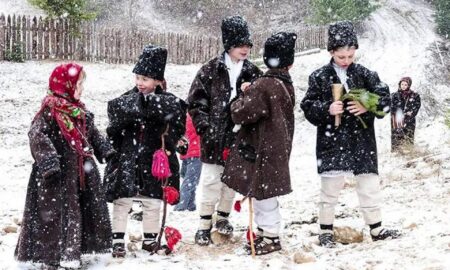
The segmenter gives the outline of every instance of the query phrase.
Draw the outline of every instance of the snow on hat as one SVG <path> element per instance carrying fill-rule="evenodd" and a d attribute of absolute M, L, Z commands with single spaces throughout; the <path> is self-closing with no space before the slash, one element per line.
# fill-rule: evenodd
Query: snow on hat
<path fill-rule="evenodd" d="M 49 89 L 51 92 L 60 96 L 73 99 L 73 96 L 75 92 L 76 84 L 83 68 L 82 66 L 75 63 L 69 63 L 63 64 L 57 66 L 53 71 L 50 76 L 49 81 Z"/>
<path fill-rule="evenodd" d="M 247 23 L 241 16 L 231 16 L 223 19 L 221 27 L 222 33 L 222 39 L 225 50 L 228 51 L 233 47 L 238 47 L 243 45 L 254 46 L 250 38 L 250 34 Z"/>
<path fill-rule="evenodd" d="M 148 45 L 144 47 L 143 52 L 139 57 L 139 59 L 134 68 L 133 73 L 151 78 L 162 81 L 164 80 L 164 75 L 167 58 L 167 50 L 161 47 L 153 45 Z"/>
<path fill-rule="evenodd" d="M 293 64 L 294 60 L 295 50 L 295 43 L 298 36 L 294 33 L 280 32 L 273 35 L 266 40 L 264 47 L 264 53 L 263 58 L 265 63 L 267 67 L 272 68 L 281 68 L 286 67 Z"/>
<path fill-rule="evenodd" d="M 341 47 L 349 46 L 353 46 L 358 50 L 358 42 L 356 32 L 353 25 L 350 21 L 340 21 L 330 25 L 328 31 L 328 48 L 327 46 L 328 51 L 331 51 Z"/>

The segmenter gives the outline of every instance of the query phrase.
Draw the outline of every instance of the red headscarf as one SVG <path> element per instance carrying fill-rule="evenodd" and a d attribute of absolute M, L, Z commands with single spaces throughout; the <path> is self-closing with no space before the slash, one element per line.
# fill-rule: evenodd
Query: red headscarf
<path fill-rule="evenodd" d="M 83 190 L 85 186 L 84 179 L 83 157 L 92 156 L 92 150 L 86 138 L 86 122 L 85 107 L 83 103 L 74 98 L 77 82 L 82 72 L 83 67 L 74 63 L 58 65 L 53 71 L 49 79 L 49 90 L 47 95 L 42 102 L 41 108 L 36 115 L 35 119 L 47 108 L 49 109 L 52 117 L 57 123 L 63 136 L 70 146 L 76 153 L 78 157 L 78 161 L 80 178 L 80 186 Z"/>

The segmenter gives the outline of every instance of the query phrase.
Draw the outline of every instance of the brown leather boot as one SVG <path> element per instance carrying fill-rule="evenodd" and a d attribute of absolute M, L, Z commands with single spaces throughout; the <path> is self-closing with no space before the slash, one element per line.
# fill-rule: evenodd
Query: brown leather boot
<path fill-rule="evenodd" d="M 220 234 L 226 235 L 230 235 L 232 234 L 234 229 L 232 225 L 231 224 L 228 219 L 220 219 L 216 222 L 215 226 Z"/>
<path fill-rule="evenodd" d="M 156 251 L 157 246 L 157 242 L 155 241 L 144 240 L 142 243 L 142 250 L 148 251 L 148 252 L 152 253 L 156 253 L 157 249 Z"/>
<path fill-rule="evenodd" d="M 265 236 L 261 237 L 257 237 L 257 238 L 254 243 L 255 247 L 255 255 L 265 255 L 282 249 L 279 237 L 270 237 Z M 247 254 L 251 256 L 251 249 L 250 245 L 248 245 Z"/>
<path fill-rule="evenodd" d="M 154 254 L 164 255 L 168 255 L 172 252 L 168 247 L 167 245 L 163 245 L 159 247 L 158 246 L 157 242 L 155 241 L 144 240 L 142 244 L 142 250 L 148 251 L 149 253 Z"/>
<path fill-rule="evenodd" d="M 371 237 L 373 241 L 377 241 L 389 239 L 395 239 L 400 237 L 401 235 L 401 234 L 398 230 L 388 229 L 383 228 L 377 236 L 371 234 Z"/>
<path fill-rule="evenodd" d="M 114 258 L 124 258 L 126 254 L 125 244 L 123 243 L 115 243 L 114 245 L 113 243 L 113 247 L 112 256 Z"/>
<path fill-rule="evenodd" d="M 196 244 L 201 246 L 205 246 L 209 245 L 212 241 L 211 240 L 211 229 L 206 229 L 208 230 L 198 230 L 195 235 L 195 242 Z"/>

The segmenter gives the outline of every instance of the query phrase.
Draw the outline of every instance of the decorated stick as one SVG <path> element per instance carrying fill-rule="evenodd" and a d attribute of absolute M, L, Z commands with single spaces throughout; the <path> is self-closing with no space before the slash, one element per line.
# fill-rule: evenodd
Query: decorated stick
<path fill-rule="evenodd" d="M 255 249 L 253 235 L 253 209 L 252 198 L 249 198 L 249 234 L 251 250 L 252 258 L 255 258 Z"/>
<path fill-rule="evenodd" d="M 343 85 L 341 84 L 332 84 L 332 89 L 333 101 L 339 101 L 343 93 Z M 339 114 L 340 115 L 335 115 L 335 127 L 336 127 L 340 126 L 341 122 L 341 115 Z"/>
<path fill-rule="evenodd" d="M 164 232 L 165 225 L 167 213 L 167 200 L 165 199 L 164 188 L 164 187 L 168 185 L 168 182 L 169 178 L 167 178 L 164 183 L 163 186 L 163 215 L 161 225 L 160 232 L 157 239 L 157 244 L 154 249 L 152 254 L 157 253 L 161 248 L 161 239 Z"/>

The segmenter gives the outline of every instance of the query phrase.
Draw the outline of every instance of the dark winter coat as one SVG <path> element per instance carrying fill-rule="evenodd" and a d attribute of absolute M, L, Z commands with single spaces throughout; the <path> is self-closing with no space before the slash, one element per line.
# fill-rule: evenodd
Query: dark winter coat
<path fill-rule="evenodd" d="M 392 149 L 395 150 L 399 146 L 405 144 L 414 144 L 414 136 L 416 124 L 416 117 L 421 106 L 421 99 L 419 94 L 411 90 L 409 91 L 410 93 L 406 96 L 402 95 L 402 91 L 400 90 L 391 95 L 391 127 L 392 131 L 391 136 Z M 398 122 L 395 115 L 400 115 L 403 117 L 402 126 Z M 408 115 L 409 112 L 412 115 Z"/>
<path fill-rule="evenodd" d="M 29 134 L 31 152 L 35 161 L 33 165 L 27 191 L 22 227 L 15 252 L 16 258 L 20 261 L 31 261 L 49 264 L 57 264 L 61 261 L 80 260 L 80 254 L 108 252 L 112 245 L 110 220 L 104 192 L 99 172 L 94 159 L 89 157 L 85 158 L 85 180 L 86 186 L 84 190 L 80 189 L 78 157 L 61 134 L 58 124 L 49 114 L 49 110 L 45 110 L 35 120 L 32 124 Z M 100 162 L 114 154 L 112 147 L 100 134 L 94 124 L 94 116 L 88 112 L 86 116 L 87 130 L 87 139 L 93 148 L 95 156 Z M 49 171 L 56 173 L 44 179 L 42 175 L 48 175 Z M 91 170 L 86 169 L 88 163 L 93 166 Z"/>
<path fill-rule="evenodd" d="M 317 139 L 316 150 L 318 170 L 319 173 L 330 171 L 348 171 L 352 172 L 356 175 L 368 173 L 378 174 L 377 154 L 377 150 L 374 127 L 375 114 L 367 112 L 360 116 L 368 126 L 365 130 L 359 119 L 345 109 L 348 103 L 344 103 L 344 107 L 345 111 L 342 115 L 341 125 L 337 128 L 334 127 L 334 116 L 330 115 L 329 108 L 333 100 L 331 86 L 334 83 L 341 83 L 333 67 L 333 60 L 330 63 L 315 71 L 309 76 L 309 87 L 301 103 L 301 107 L 307 120 L 317 127 Z M 358 88 L 363 88 L 380 96 L 378 109 L 388 112 L 390 104 L 389 88 L 385 83 L 381 82 L 376 72 L 371 71 L 361 65 L 353 63 L 348 67 L 347 74 L 348 77 L 347 82 L 349 89 Z"/>
<path fill-rule="evenodd" d="M 108 102 L 108 112 L 109 124 L 107 128 L 108 138 L 112 141 L 114 148 L 119 154 L 109 162 L 105 172 L 105 181 L 107 185 L 107 197 L 110 202 L 117 199 L 133 197 L 140 195 L 162 200 L 162 192 L 161 181 L 154 178 L 151 172 L 153 154 L 156 150 L 161 149 L 162 143 L 161 136 L 169 124 L 169 131 L 165 139 L 165 149 L 170 151 L 169 162 L 172 175 L 169 179 L 169 185 L 179 190 L 179 163 L 175 152 L 176 144 L 185 132 L 186 106 L 185 102 L 172 94 L 158 90 L 146 98 L 135 88 L 121 96 Z"/>
<path fill-rule="evenodd" d="M 232 119 L 237 124 L 242 124 L 226 164 L 222 180 L 226 185 L 240 193 L 260 200 L 287 194 L 292 191 L 291 186 L 289 167 L 289 161 L 294 131 L 294 118 L 295 92 L 288 71 L 284 69 L 272 69 L 267 72 L 259 79 L 231 105 Z"/>
<path fill-rule="evenodd" d="M 197 131 L 201 138 L 201 160 L 205 163 L 224 165 L 224 161 L 222 155 L 224 149 L 230 147 L 236 135 L 232 131 L 234 125 L 231 119 L 230 113 L 229 102 L 232 88 L 230 85 L 229 77 L 223 54 L 207 62 L 198 72 L 191 86 L 188 98 L 189 108 L 189 113 L 192 118 Z M 238 95 L 241 93 L 240 87 L 243 82 L 250 82 L 263 74 L 256 66 L 246 59 L 243 64 L 242 70 L 237 80 L 236 87 Z"/>

